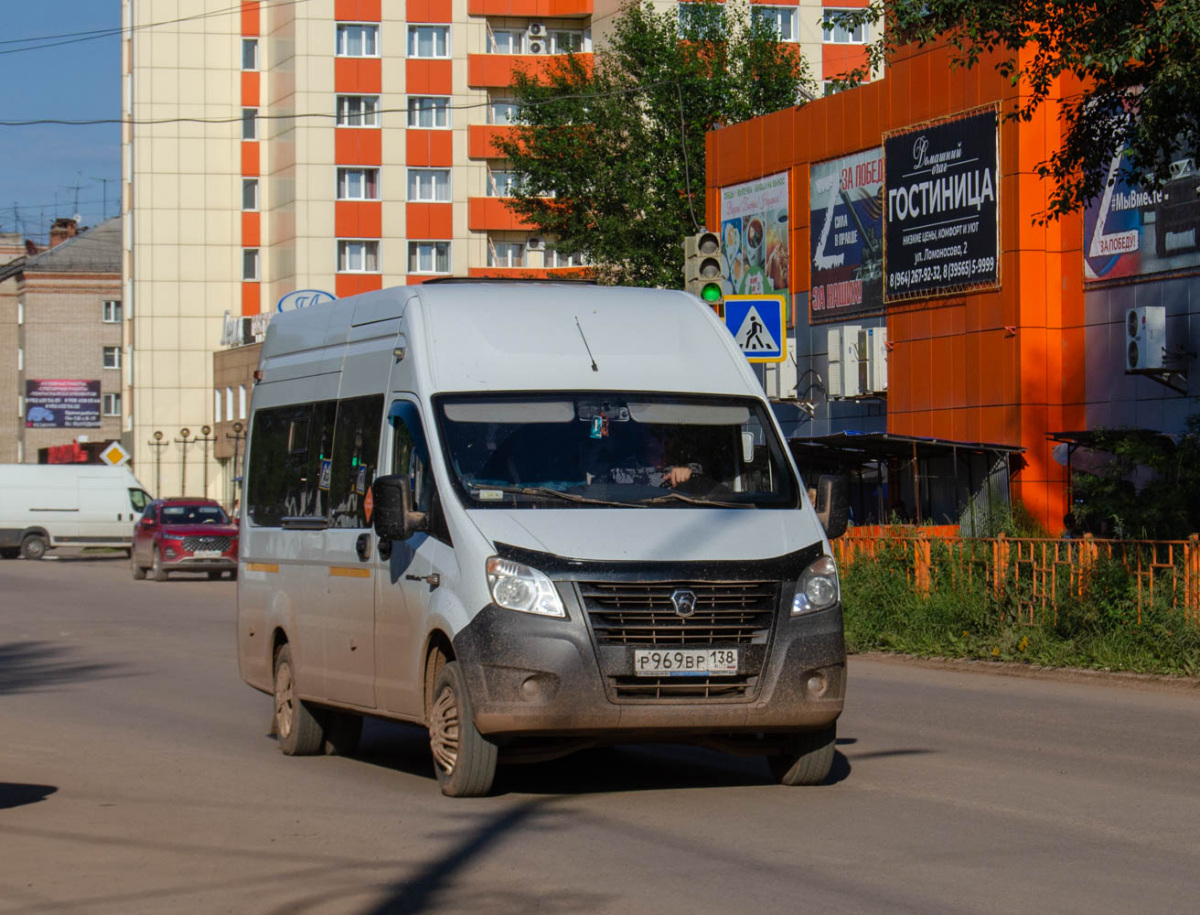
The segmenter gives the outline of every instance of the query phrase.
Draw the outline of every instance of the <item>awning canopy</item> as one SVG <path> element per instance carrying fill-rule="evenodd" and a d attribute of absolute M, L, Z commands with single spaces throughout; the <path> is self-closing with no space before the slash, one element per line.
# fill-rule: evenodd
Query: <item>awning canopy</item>
<path fill-rule="evenodd" d="M 1017 454 L 1024 451 L 1024 447 L 992 443 L 959 441 L 884 433 L 865 433 L 845 432 L 830 435 L 813 437 L 794 437 L 789 440 L 789 445 L 797 459 L 826 464 L 847 465 L 885 460 L 891 457 L 912 459 L 952 456 L 957 453 L 975 453 Z"/>

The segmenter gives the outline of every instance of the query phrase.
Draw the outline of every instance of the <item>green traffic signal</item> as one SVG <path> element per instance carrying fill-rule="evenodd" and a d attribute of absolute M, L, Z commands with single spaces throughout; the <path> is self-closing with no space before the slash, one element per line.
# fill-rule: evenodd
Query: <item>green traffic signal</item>
<path fill-rule="evenodd" d="M 720 284 L 711 282 L 705 284 L 702 288 L 700 296 L 703 301 L 709 304 L 715 304 L 721 301 L 723 295 Z"/>

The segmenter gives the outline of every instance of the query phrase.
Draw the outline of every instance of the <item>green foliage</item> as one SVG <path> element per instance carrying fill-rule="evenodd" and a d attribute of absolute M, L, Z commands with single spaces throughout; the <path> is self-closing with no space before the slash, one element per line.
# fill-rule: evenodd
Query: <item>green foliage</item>
<path fill-rule="evenodd" d="M 1188 417 L 1185 433 L 1174 441 L 1164 436 L 1132 430 L 1098 430 L 1090 447 L 1094 450 L 1111 454 L 1113 458 L 1096 474 L 1077 472 L 1074 478 L 1075 517 L 1080 526 L 1098 535 L 1137 539 L 1182 539 L 1200 531 L 1200 415 Z"/>
<path fill-rule="evenodd" d="M 846 23 L 886 21 L 886 36 L 872 47 L 871 66 L 880 66 L 894 48 L 909 43 L 923 45 L 946 38 L 957 65 L 972 67 L 986 55 L 996 54 L 996 71 L 1023 89 L 1007 116 L 1027 121 L 1059 91 L 1060 77 L 1075 77 L 1086 89 L 1049 113 L 1062 119 L 1062 146 L 1039 166 L 1039 173 L 1054 182 L 1045 218 L 1052 219 L 1080 209 L 1103 190 L 1114 155 L 1127 149 L 1130 172 L 1157 186 L 1169 179 L 1171 163 L 1200 148 L 1200 7 L 1195 0 L 1130 0 L 1126 2 L 1084 3 L 1073 0 L 873 0 L 868 8 L 845 16 Z M 866 77 L 867 69 L 849 74 L 850 83 Z"/>
<path fill-rule="evenodd" d="M 657 14 L 650 2 L 624 5 L 606 45 L 595 53 L 591 69 L 583 58 L 568 56 L 551 69 L 548 80 L 518 72 L 514 92 L 520 107 L 513 137 L 497 142 L 519 180 L 512 208 L 553 240 L 559 251 L 583 253 L 602 282 L 682 288 L 682 239 L 705 222 L 705 133 L 711 129 L 795 105 L 807 83 L 806 66 L 794 47 L 777 43 L 773 29 L 738 3 L 690 3 L 682 27 L 675 8 Z"/>
<path fill-rule="evenodd" d="M 996 596 L 978 569 L 972 579 L 966 575 L 966 566 L 941 543 L 932 544 L 931 587 L 929 594 L 917 593 L 909 582 L 909 562 L 898 544 L 883 547 L 875 559 L 860 557 L 841 571 L 847 645 L 850 652 L 887 651 L 927 656 L 999 660 L 1047 666 L 1118 670 L 1183 676 L 1200 676 L 1200 624 L 1187 618 L 1182 608 L 1173 608 L 1169 585 L 1156 591 L 1154 602 L 1144 606 L 1138 623 L 1136 580 L 1117 562 L 1097 561 L 1084 596 L 1072 595 L 1064 576 L 1056 610 L 1034 601 L 1031 622 L 1027 587 L 1009 578 L 1002 596 Z"/>

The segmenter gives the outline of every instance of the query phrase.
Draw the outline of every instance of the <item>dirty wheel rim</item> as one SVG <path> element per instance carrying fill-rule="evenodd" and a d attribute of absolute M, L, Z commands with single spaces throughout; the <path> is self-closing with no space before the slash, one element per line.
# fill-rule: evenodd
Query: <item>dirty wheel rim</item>
<path fill-rule="evenodd" d="M 431 748 L 435 763 L 441 771 L 448 775 L 452 775 L 457 761 L 459 750 L 459 708 L 456 697 L 452 689 L 445 687 L 433 705 L 430 723 L 430 736 Z"/>
<path fill-rule="evenodd" d="M 278 735 L 285 740 L 291 734 L 294 705 L 293 686 L 290 665 L 285 664 L 280 666 L 276 674 L 275 697 L 275 710 Z"/>

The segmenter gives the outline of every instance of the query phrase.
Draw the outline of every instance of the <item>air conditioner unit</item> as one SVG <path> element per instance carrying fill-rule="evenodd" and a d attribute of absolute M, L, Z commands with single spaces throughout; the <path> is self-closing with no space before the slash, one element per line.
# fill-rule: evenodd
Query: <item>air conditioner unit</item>
<path fill-rule="evenodd" d="M 883 393 L 887 391 L 888 382 L 887 375 L 887 327 L 867 328 L 860 334 L 859 351 L 864 361 L 859 362 L 865 369 L 865 376 L 863 380 L 863 391 L 871 393 Z"/>
<path fill-rule="evenodd" d="M 858 325 L 841 325 L 827 329 L 827 344 L 829 365 L 826 383 L 828 396 L 833 398 L 859 397 L 862 393 L 859 374 L 858 338 L 862 328 Z"/>
<path fill-rule="evenodd" d="M 540 55 L 548 53 L 548 49 L 547 42 L 543 39 L 532 39 L 529 44 L 529 53 L 532 55 Z"/>
<path fill-rule="evenodd" d="M 769 398 L 783 400 L 796 400 L 801 394 L 797 391 L 798 375 L 798 369 L 793 354 L 795 350 L 795 336 L 789 336 L 788 343 L 788 358 L 781 362 L 764 364 L 764 387 Z"/>
<path fill-rule="evenodd" d="M 544 37 L 546 33 L 546 28 L 543 22 L 530 22 L 528 26 L 528 35 L 532 38 L 537 38 Z"/>
<path fill-rule="evenodd" d="M 1166 341 L 1165 306 L 1130 307 L 1126 313 L 1124 345 L 1125 371 L 1131 373 L 1164 370 Z"/>
<path fill-rule="evenodd" d="M 526 246 L 529 251 L 539 251 L 544 250 L 545 246 L 543 239 L 535 236 L 527 238 Z"/>

